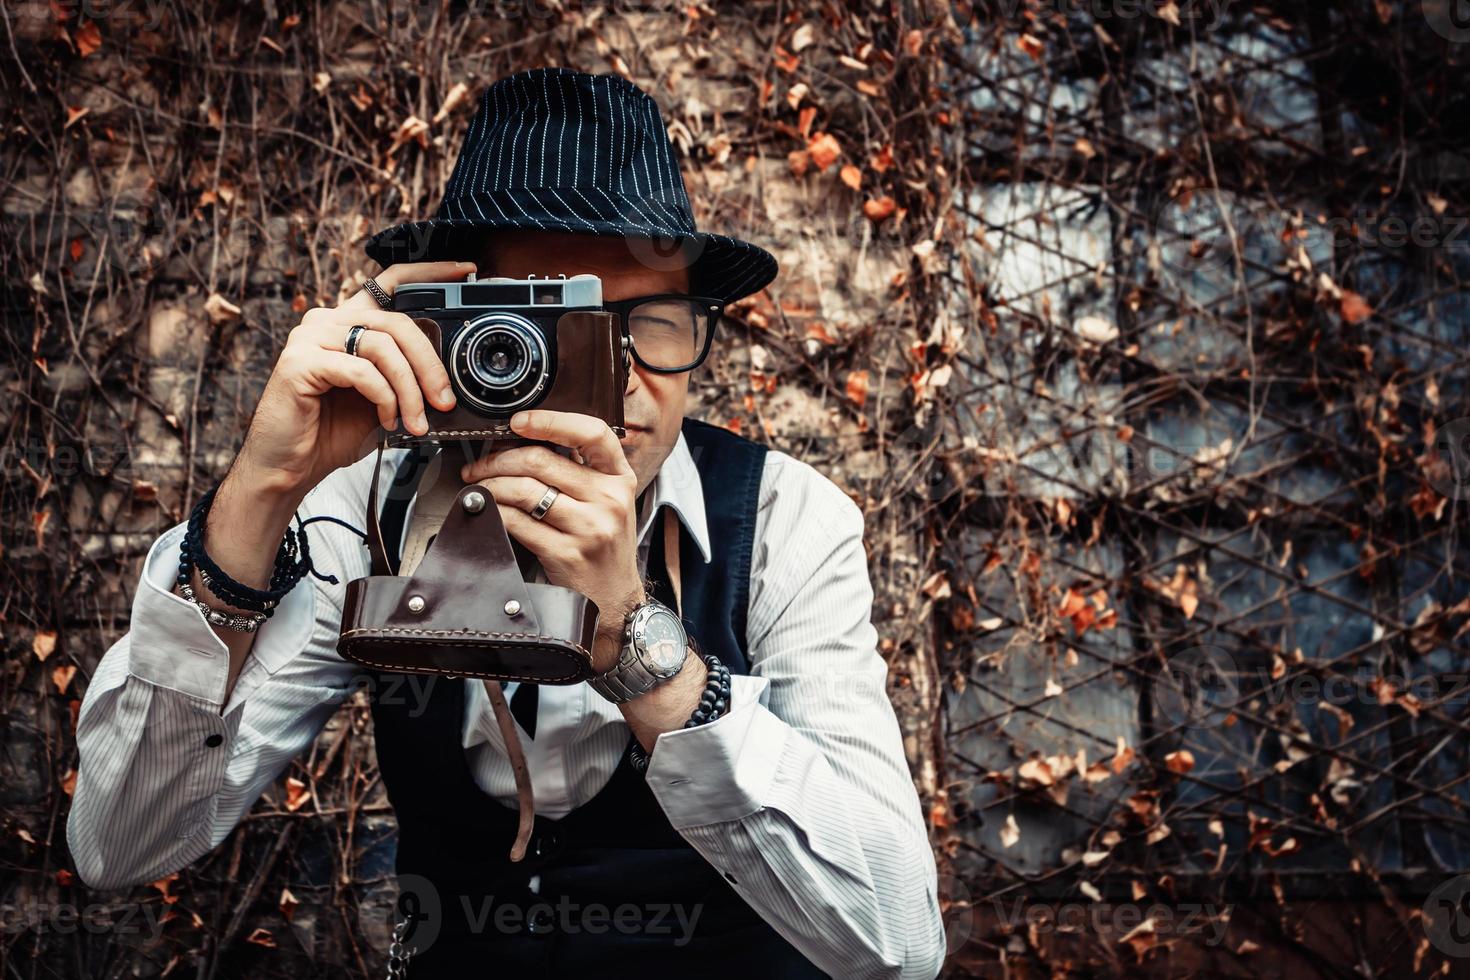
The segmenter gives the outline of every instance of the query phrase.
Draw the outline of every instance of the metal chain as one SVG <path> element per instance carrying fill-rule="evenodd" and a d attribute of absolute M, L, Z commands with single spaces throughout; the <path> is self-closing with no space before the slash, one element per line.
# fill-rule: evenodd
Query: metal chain
<path fill-rule="evenodd" d="M 407 933 L 410 922 L 410 918 L 406 917 L 395 925 L 393 932 L 393 940 L 389 948 L 387 967 L 387 974 L 388 980 L 400 980 L 407 976 L 408 962 L 416 951 L 416 947 L 405 948 L 402 941 Z"/>

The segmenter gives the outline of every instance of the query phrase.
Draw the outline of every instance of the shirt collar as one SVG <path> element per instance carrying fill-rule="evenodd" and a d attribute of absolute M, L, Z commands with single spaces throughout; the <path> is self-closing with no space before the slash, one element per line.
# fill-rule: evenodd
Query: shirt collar
<path fill-rule="evenodd" d="M 701 479 L 682 431 L 673 449 L 663 463 L 654 480 L 644 510 L 639 519 L 638 540 L 643 541 L 661 508 L 666 505 L 673 510 L 697 545 L 706 563 L 712 560 Z"/>

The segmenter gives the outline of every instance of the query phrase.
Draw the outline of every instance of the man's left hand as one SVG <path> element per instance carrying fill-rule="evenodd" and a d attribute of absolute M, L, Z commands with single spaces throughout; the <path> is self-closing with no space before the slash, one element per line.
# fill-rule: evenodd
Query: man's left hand
<path fill-rule="evenodd" d="M 583 414 L 539 410 L 516 413 L 510 427 L 517 435 L 570 448 L 582 462 L 567 458 L 544 446 L 519 446 L 493 452 L 461 468 L 462 479 L 483 484 L 496 501 L 507 532 L 539 558 L 550 583 L 580 591 L 595 603 L 599 612 L 598 636 L 592 667 L 599 673 L 613 667 L 621 644 L 621 631 L 626 615 L 646 598 L 637 566 L 636 500 L 637 479 L 616 436 L 604 420 Z M 540 521 L 530 516 L 550 485 L 561 491 Z"/>

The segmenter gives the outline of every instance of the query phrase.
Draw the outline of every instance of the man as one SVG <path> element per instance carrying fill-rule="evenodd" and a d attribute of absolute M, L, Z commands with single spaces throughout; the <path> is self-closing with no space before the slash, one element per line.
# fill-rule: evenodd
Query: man
<path fill-rule="evenodd" d="M 512 421 L 521 435 L 576 450 L 572 457 L 533 445 L 494 451 L 465 466 L 461 476 L 489 489 L 510 535 L 538 557 L 548 581 L 586 593 L 601 611 L 592 667 L 604 678 L 618 669 L 624 623 L 662 604 L 677 607 L 696 649 L 716 655 L 731 673 L 728 701 L 712 720 L 697 722 L 709 669 L 693 652 L 672 675 L 624 701 L 598 693 L 607 685 L 507 686 L 535 792 L 535 829 L 525 861 L 505 856 L 515 825 L 515 779 L 483 685 L 439 677 L 386 694 L 391 677 L 377 674 L 373 710 L 380 769 L 399 824 L 398 871 L 412 894 L 409 976 L 607 976 L 934 977 L 945 952 L 934 866 L 876 649 L 860 510 L 811 466 L 684 416 L 690 373 L 707 354 L 715 317 L 692 316 L 671 346 L 633 303 L 626 318 L 635 358 L 625 397 L 626 438 L 591 416 L 533 410 Z M 456 397 L 435 350 L 407 316 L 387 310 L 385 296 L 404 283 L 493 276 L 597 274 L 608 302 L 690 294 L 717 308 L 763 287 L 777 274 L 774 258 L 752 244 L 696 231 L 675 157 L 653 100 L 624 79 L 547 68 L 506 77 L 484 95 L 436 218 L 387 230 L 368 243 L 386 271 L 337 309 L 310 310 L 292 332 L 261 397 L 242 449 L 209 506 L 201 547 L 230 581 L 263 590 L 292 515 L 360 521 L 373 473 L 391 480 L 409 451 L 362 456 L 379 424 L 426 432 L 425 405 L 448 410 Z M 67 836 L 82 879 L 101 889 L 148 881 L 184 866 L 219 844 L 285 766 L 309 745 L 361 672 L 336 653 L 344 583 L 368 573 L 368 557 L 350 527 L 324 520 L 310 527 L 312 563 L 333 580 L 304 579 L 254 631 L 209 625 L 200 606 L 246 615 L 185 569 L 195 603 L 170 588 L 184 524 L 168 530 L 149 552 L 128 633 L 107 652 L 86 694 L 77 729 L 81 760 Z M 678 544 L 667 553 L 651 529 L 670 513 Z M 680 242 L 679 263 L 658 258 L 654 239 Z M 682 595 L 671 594 L 672 558 L 679 561 Z"/>

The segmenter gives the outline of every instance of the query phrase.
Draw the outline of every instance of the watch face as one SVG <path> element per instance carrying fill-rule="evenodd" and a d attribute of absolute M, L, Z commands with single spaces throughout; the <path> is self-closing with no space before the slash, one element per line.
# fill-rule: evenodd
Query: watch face
<path fill-rule="evenodd" d="M 684 634 L 679 620 L 672 612 L 665 609 L 656 611 L 644 621 L 641 643 L 642 659 L 650 671 L 660 676 L 672 675 L 682 667 L 687 651 Z"/>

